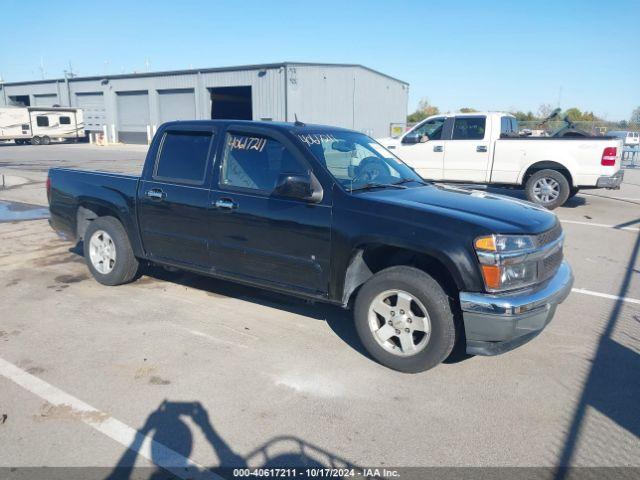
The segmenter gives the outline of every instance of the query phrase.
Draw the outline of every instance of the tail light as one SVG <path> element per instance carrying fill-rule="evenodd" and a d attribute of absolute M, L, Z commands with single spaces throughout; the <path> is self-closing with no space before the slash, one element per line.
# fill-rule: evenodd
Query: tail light
<path fill-rule="evenodd" d="M 614 166 L 616 161 L 617 153 L 617 147 L 606 147 L 603 152 L 601 159 L 601 166 Z"/>
<path fill-rule="evenodd" d="M 50 177 L 47 177 L 46 184 L 46 192 L 48 201 L 50 204 L 51 196 L 51 182 Z"/>

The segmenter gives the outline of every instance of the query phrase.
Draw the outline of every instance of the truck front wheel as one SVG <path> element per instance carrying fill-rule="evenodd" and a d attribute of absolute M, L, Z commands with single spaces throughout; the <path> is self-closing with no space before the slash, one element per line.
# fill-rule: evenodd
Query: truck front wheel
<path fill-rule="evenodd" d="M 126 232 L 120 222 L 114 217 L 104 216 L 91 221 L 84 235 L 84 257 L 89 269 L 96 280 L 105 285 L 113 286 L 127 283 L 134 279 L 138 271 L 139 264 L 134 254 Z"/>
<path fill-rule="evenodd" d="M 448 297 L 440 285 L 433 278 L 423 271 L 416 268 L 404 266 L 394 266 L 378 272 L 363 285 L 356 298 L 354 316 L 357 332 L 363 344 L 372 357 L 389 368 L 408 373 L 415 373 L 428 370 L 436 366 L 448 357 L 454 346 L 456 338 L 455 320 Z"/>
<path fill-rule="evenodd" d="M 548 169 L 544 169 L 534 173 L 529 177 L 525 185 L 525 192 L 528 200 L 546 208 L 552 210 L 564 204 L 569 197 L 571 189 L 570 185 L 566 177 L 561 173 L 555 170 Z"/>

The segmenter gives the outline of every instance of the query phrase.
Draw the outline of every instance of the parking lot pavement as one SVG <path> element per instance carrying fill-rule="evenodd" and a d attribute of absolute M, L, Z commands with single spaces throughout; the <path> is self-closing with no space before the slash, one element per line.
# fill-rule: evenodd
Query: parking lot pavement
<path fill-rule="evenodd" d="M 105 288 L 91 279 L 75 246 L 58 239 L 43 219 L 0 224 L 0 287 L 1 291 L 0 350 L 0 466 L 102 466 L 108 469 L 134 463 L 262 466 L 306 463 L 329 466 L 330 460 L 362 466 L 421 466 L 444 465 L 503 466 L 640 466 L 640 303 L 639 230 L 640 209 L 628 202 L 584 195 L 584 201 L 556 211 L 565 222 L 566 254 L 576 273 L 576 287 L 587 293 L 574 292 L 559 308 L 554 320 L 538 338 L 514 351 L 498 357 L 457 357 L 431 371 L 411 376 L 383 368 L 364 355 L 347 312 L 195 275 L 152 270 L 130 285 Z M 6 148 L 0 148 L 1 171 L 42 172 L 27 169 L 23 162 L 16 168 L 7 165 Z M 123 169 L 141 160 L 122 158 Z M 3 192 L 0 197 L 20 195 L 18 189 Z M 104 159 L 116 150 L 96 150 Z M 595 227 L 588 222 L 627 228 Z M 122 150 L 126 156 L 145 153 Z M 594 293 L 627 299 L 602 298 Z"/>
<path fill-rule="evenodd" d="M 142 168 L 147 150 L 147 145 L 115 145 L 103 147 L 87 144 L 53 144 L 45 146 L 19 145 L 7 143 L 0 143 L 0 174 L 26 179 L 28 183 L 4 190 L 0 189 L 0 199 L 16 201 L 30 204 L 43 205 L 47 204 L 44 186 L 49 168 L 56 167 L 106 171 L 127 174 L 139 174 Z"/>

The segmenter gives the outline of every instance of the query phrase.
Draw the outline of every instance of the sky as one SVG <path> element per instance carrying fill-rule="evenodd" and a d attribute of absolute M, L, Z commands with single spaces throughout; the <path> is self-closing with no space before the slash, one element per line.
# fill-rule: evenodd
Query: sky
<path fill-rule="evenodd" d="M 174 0 L 139 1 L 131 0 L 84 1 L 2 0 L 4 20 L 0 25 L 0 75 L 5 82 L 41 79 L 43 66 L 45 78 L 60 78 L 70 65 L 79 76 L 228 66 L 289 61 L 361 64 L 410 83 L 409 112 L 424 98 L 445 112 L 467 107 L 483 110 L 537 111 L 541 104 L 588 110 L 607 120 L 629 119 L 633 109 L 640 105 L 640 0 L 491 1 L 387 0 L 254 1 Z"/>

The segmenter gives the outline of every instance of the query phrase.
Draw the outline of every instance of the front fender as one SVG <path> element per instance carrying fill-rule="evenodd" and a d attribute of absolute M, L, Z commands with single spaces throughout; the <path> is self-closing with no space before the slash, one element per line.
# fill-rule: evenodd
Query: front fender
<path fill-rule="evenodd" d="M 371 234 L 359 236 L 352 239 L 347 248 L 342 249 L 334 255 L 331 295 L 332 299 L 339 300 L 345 305 L 352 292 L 372 275 L 362 257 L 363 251 L 369 246 L 378 246 L 413 252 L 419 255 L 430 257 L 443 265 L 453 280 L 458 291 L 482 291 L 483 283 L 475 254 L 467 249 L 463 244 L 452 239 L 438 241 L 432 236 L 433 241 L 417 241 L 418 237 L 414 237 L 414 241 L 406 237 Z"/>

